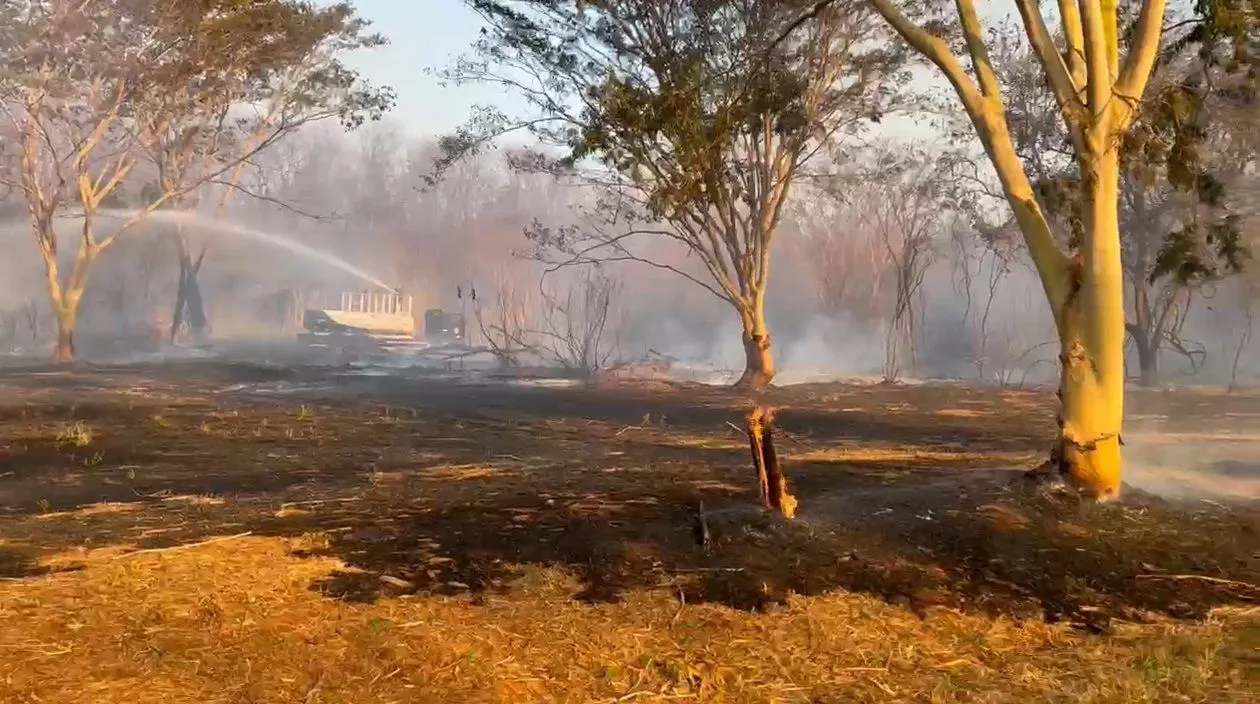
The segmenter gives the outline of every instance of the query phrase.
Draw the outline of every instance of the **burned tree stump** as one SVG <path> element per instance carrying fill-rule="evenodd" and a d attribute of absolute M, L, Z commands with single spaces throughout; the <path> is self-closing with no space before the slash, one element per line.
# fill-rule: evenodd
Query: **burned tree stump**
<path fill-rule="evenodd" d="M 747 430 L 753 461 L 759 484 L 760 499 L 763 507 L 774 510 L 784 517 L 789 519 L 794 517 L 797 501 L 788 491 L 786 479 L 781 469 L 773 442 L 773 410 L 760 406 L 754 406 L 747 416 Z"/>

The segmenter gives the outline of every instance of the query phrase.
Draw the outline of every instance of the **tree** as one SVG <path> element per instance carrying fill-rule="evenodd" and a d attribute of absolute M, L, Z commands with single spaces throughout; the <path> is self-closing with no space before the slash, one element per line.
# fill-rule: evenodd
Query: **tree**
<path fill-rule="evenodd" d="M 524 293 L 506 270 L 500 270 L 495 277 L 491 303 L 488 307 L 480 299 L 472 301 L 474 316 L 481 334 L 482 341 L 503 369 L 513 369 L 520 366 L 520 357 L 531 350 L 533 344 L 527 339 L 532 327 Z"/>
<path fill-rule="evenodd" d="M 474 314 L 483 340 L 502 368 L 509 369 L 521 366 L 521 357 L 531 357 L 583 379 L 592 379 L 609 367 L 618 351 L 619 320 L 610 318 L 616 311 L 615 300 L 620 292 L 621 283 L 600 268 L 591 266 L 559 283 L 545 273 L 539 282 L 537 296 L 528 295 L 506 271 L 500 271 L 495 280 L 495 292 L 488 306 L 474 299 Z"/>
<path fill-rule="evenodd" d="M 877 161 L 872 178 L 869 187 L 872 194 L 865 217 L 881 245 L 893 285 L 892 306 L 886 320 L 884 377 L 886 381 L 896 381 L 906 361 L 912 369 L 917 363 L 917 312 L 914 304 L 928 270 L 938 253 L 935 249 L 946 209 L 945 184 L 942 172 L 935 166 L 936 156 L 924 153 L 913 153 L 907 157 L 896 157 L 885 151 Z"/>
<path fill-rule="evenodd" d="M 1101 501 L 1119 495 L 1121 479 L 1120 434 L 1123 420 L 1125 323 L 1124 280 L 1119 228 L 1120 139 L 1132 124 L 1159 51 L 1165 0 L 1142 0 L 1126 55 L 1121 59 L 1117 3 L 1112 0 L 1061 0 L 1062 40 L 1059 44 L 1035 0 L 1018 0 L 1017 5 L 1025 32 L 1055 98 L 1082 184 L 1084 200 L 1080 246 L 1071 254 L 1060 245 L 1015 146 L 999 80 L 994 68 L 974 0 L 956 0 L 962 52 L 970 60 L 971 72 L 966 71 L 951 40 L 934 33 L 940 23 L 917 23 L 892 0 L 871 0 L 872 5 L 912 48 L 940 69 L 957 94 L 992 164 L 1036 268 L 1055 319 L 1061 350 L 1059 434 L 1049 464 Z"/>
<path fill-rule="evenodd" d="M 1017 321 L 1009 321 L 1002 347 L 996 347 L 990 338 L 991 328 L 999 291 L 1020 261 L 1018 246 L 1005 230 L 988 228 L 972 214 L 956 221 L 952 230 L 954 289 L 965 301 L 960 323 L 971 339 L 968 349 L 970 363 L 974 366 L 977 379 L 983 383 L 994 381 L 1005 387 L 1013 381 L 1017 367 L 1038 345 L 1031 348 L 1020 343 L 1019 329 L 1025 320 L 1021 315 Z M 1032 367 L 1024 367 L 1024 377 Z"/>
<path fill-rule="evenodd" d="M 842 194 L 836 188 L 797 190 L 789 215 L 793 228 L 798 234 L 792 253 L 802 266 L 811 272 L 815 280 L 817 304 L 823 313 L 832 317 L 843 317 L 860 324 L 872 323 L 882 315 L 880 293 L 884 288 L 884 249 L 875 237 L 852 224 L 862 222 L 868 196 L 877 196 L 874 192 L 860 194 L 846 188 Z"/>
<path fill-rule="evenodd" d="M 58 327 L 56 358 L 61 361 L 72 360 L 75 317 L 91 265 L 113 239 L 113 235 L 99 236 L 95 228 L 95 213 L 130 172 L 133 164 L 120 150 L 119 128 L 128 100 L 144 89 L 144 75 L 136 69 L 154 54 L 162 56 L 153 25 L 131 22 L 112 31 L 102 10 L 91 3 L 66 1 L 45 3 L 7 2 L 0 9 L 9 44 L 4 52 L 4 109 L 15 130 L 16 139 L 4 145 L 17 166 L 6 180 L 25 195 L 34 232 L 45 267 L 51 300 Z M 84 210 L 80 245 L 68 273 L 62 277 L 55 221 L 72 198 Z"/>
<path fill-rule="evenodd" d="M 1231 393 L 1239 389 L 1239 374 L 1244 352 L 1251 342 L 1254 333 L 1255 311 L 1255 304 L 1260 295 L 1260 287 L 1253 281 L 1248 280 L 1243 282 L 1238 291 L 1238 307 L 1242 313 L 1241 329 L 1238 334 L 1230 363 L 1230 379 L 1227 389 Z"/>
<path fill-rule="evenodd" d="M 481 109 L 467 127 L 449 141 L 446 163 L 513 131 L 525 130 L 545 145 L 563 150 L 563 158 L 525 160 L 526 167 L 557 167 L 603 190 L 583 227 L 535 230 L 536 239 L 574 263 L 630 259 L 677 272 L 731 305 L 740 318 L 746 360 L 739 384 L 757 389 L 770 383 L 775 371 L 765 307 L 772 244 L 792 186 L 814 155 L 859 132 L 891 108 L 902 78 L 900 54 L 879 41 L 883 28 L 860 0 L 837 2 L 789 40 L 777 41 L 781 32 L 808 3 L 803 0 L 466 0 L 488 23 L 471 59 L 462 60 L 449 75 L 455 80 L 496 84 L 519 95 L 532 111 L 519 117 Z M 699 270 L 660 262 L 631 241 L 642 234 L 672 243 L 691 255 Z"/>
<path fill-rule="evenodd" d="M 1226 133 L 1233 132 L 1226 115 L 1252 103 L 1236 90 L 1238 82 L 1228 74 L 1238 70 L 1219 67 L 1202 41 L 1187 45 L 1187 37 L 1201 36 L 1202 21 L 1194 21 L 1167 35 L 1151 79 L 1151 88 L 1119 143 L 1121 251 L 1130 307 L 1126 327 L 1136 353 L 1141 384 L 1150 386 L 1157 382 L 1160 353 L 1167 348 L 1183 354 L 1196 366 L 1199 356 L 1179 335 L 1195 295 L 1203 286 L 1237 272 L 1248 254 L 1241 244 L 1238 217 L 1227 208 L 1227 183 L 1246 166 L 1229 163 Z M 1066 131 L 1053 120 L 1055 106 L 1031 54 L 1022 46 L 1008 53 L 1005 74 L 1019 100 L 1007 109 L 1013 116 L 1016 149 L 1029 166 L 1039 199 L 1051 214 L 1061 243 L 1072 249 L 1080 243 L 1086 202 L 1079 173 L 1068 152 Z"/>
<path fill-rule="evenodd" d="M 621 282 L 597 267 L 589 267 L 573 280 L 569 281 L 562 297 L 558 292 L 543 290 L 543 326 L 538 335 L 540 349 L 546 358 L 560 366 L 569 373 L 591 380 L 608 367 L 618 352 L 617 335 L 619 331 L 618 320 L 610 321 L 610 313 L 614 313 L 614 301 L 621 289 Z"/>
<path fill-rule="evenodd" d="M 7 2 L 1 9 L 10 40 L 1 60 L 9 80 L 3 106 L 21 139 L 14 181 L 24 194 L 45 267 L 58 327 L 56 358 L 66 363 L 74 357 L 73 335 L 78 307 L 94 261 L 120 234 L 169 201 L 177 201 L 247 159 L 256 149 L 237 149 L 227 158 L 221 146 L 244 124 L 236 111 L 249 99 L 267 106 L 279 72 L 312 53 L 311 36 L 327 36 L 338 23 L 357 32 L 363 25 L 347 9 L 321 11 L 300 0 L 275 0 L 245 4 L 230 0 L 129 0 L 107 4 L 85 0 L 55 0 L 48 2 Z M 122 188 L 135 169 L 145 145 L 151 154 L 194 156 L 200 165 L 168 158 L 158 160 L 158 186 L 109 233 L 98 227 L 102 210 L 122 201 Z M 56 221 L 72 205 L 81 219 L 79 245 L 69 272 L 62 275 Z M 353 74 L 344 70 L 319 76 L 334 91 L 348 91 Z"/>
<path fill-rule="evenodd" d="M 366 32 L 367 25 L 346 1 L 319 8 L 297 0 L 273 0 L 243 5 L 238 3 L 190 18 L 197 24 L 186 27 L 193 59 L 202 69 L 195 84 L 173 85 L 146 100 L 146 108 L 135 115 L 143 149 L 155 168 L 157 193 L 186 193 L 185 197 L 166 200 L 170 207 L 193 207 L 199 194 L 188 190 L 207 183 L 220 187 L 219 211 L 234 194 L 263 197 L 242 184 L 241 177 L 258 154 L 305 125 L 338 117 L 348 130 L 369 119 L 376 120 L 392 105 L 392 91 L 372 88 L 342 62 L 345 52 L 381 46 L 386 42 L 382 35 Z M 170 336 L 173 341 L 185 319 L 197 339 L 207 322 L 197 277 L 207 252 L 205 243 L 195 253 L 181 223 L 175 225 L 179 278 Z M 199 0 L 213 7 L 224 4 L 222 0 Z"/>

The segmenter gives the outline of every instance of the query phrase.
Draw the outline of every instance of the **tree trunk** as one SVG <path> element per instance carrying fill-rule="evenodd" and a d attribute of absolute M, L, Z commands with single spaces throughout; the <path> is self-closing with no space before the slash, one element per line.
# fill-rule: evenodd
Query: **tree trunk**
<path fill-rule="evenodd" d="M 76 306 L 72 305 L 54 306 L 54 310 L 57 326 L 57 339 L 54 354 L 55 361 L 60 364 L 69 364 L 75 360 L 74 334 L 77 313 Z"/>
<path fill-rule="evenodd" d="M 186 271 L 183 260 L 182 255 L 179 261 L 180 267 L 176 293 L 176 298 L 173 311 L 169 337 L 170 344 L 175 344 L 177 339 L 178 334 L 183 325 L 184 317 L 184 312 L 186 305 Z"/>
<path fill-rule="evenodd" d="M 742 315 L 743 334 L 742 339 L 745 355 L 745 369 L 735 385 L 736 388 L 759 390 L 768 387 L 776 372 L 771 347 L 771 341 L 764 319 L 764 309 L 757 304 L 753 309 Z"/>
<path fill-rule="evenodd" d="M 63 284 L 62 277 L 55 253 L 51 247 L 41 247 L 51 306 L 57 326 L 57 337 L 53 357 L 57 363 L 66 364 L 75 361 L 74 330 L 76 323 L 78 307 L 87 283 L 89 269 L 99 251 L 84 244 L 78 251 L 67 281 Z M 48 232 L 41 236 L 41 243 L 54 241 L 55 234 Z"/>
<path fill-rule="evenodd" d="M 177 231 L 179 275 L 175 302 L 170 333 L 170 342 L 174 344 L 180 330 L 186 322 L 189 326 L 192 340 L 196 342 L 201 341 L 204 337 L 207 320 L 204 309 L 204 301 L 201 294 L 197 277 L 205 255 L 205 248 L 195 260 L 182 233 Z"/>
<path fill-rule="evenodd" d="M 790 519 L 794 517 L 798 503 L 796 498 L 790 494 L 773 442 L 773 426 L 774 416 L 772 410 L 761 406 L 756 406 L 748 413 L 746 426 L 755 470 L 758 480 L 760 499 L 763 507 L 775 511 L 784 517 Z"/>
<path fill-rule="evenodd" d="M 744 372 L 734 385 L 738 388 L 744 388 L 758 390 L 768 387 L 775 374 L 770 338 L 767 333 L 749 333 L 745 332 L 743 336 L 743 343 L 746 359 Z"/>
<path fill-rule="evenodd" d="M 1159 385 L 1159 372 L 1158 363 L 1159 347 L 1146 344 L 1139 339 L 1135 345 L 1138 360 L 1139 372 L 1139 385 L 1145 388 L 1151 388 Z"/>
<path fill-rule="evenodd" d="M 1139 384 L 1143 387 L 1154 387 L 1158 382 L 1158 357 L 1162 339 L 1162 332 L 1156 332 L 1157 322 L 1152 309 L 1150 293 L 1145 276 L 1147 269 L 1145 238 L 1138 236 L 1135 256 L 1136 262 L 1131 271 L 1127 271 L 1127 281 L 1133 292 L 1133 324 L 1126 324 L 1126 331 L 1133 337 L 1139 372 Z M 1140 215 L 1142 211 L 1140 197 L 1134 200 L 1139 204 L 1134 208 Z M 1138 223 L 1145 222 L 1139 219 Z"/>
<path fill-rule="evenodd" d="M 185 300 L 187 313 L 187 318 L 191 334 L 191 338 L 194 343 L 204 342 L 208 322 L 204 307 L 204 302 L 197 279 L 199 267 L 194 266 L 189 272 L 186 282 Z"/>
<path fill-rule="evenodd" d="M 1117 497 L 1120 490 L 1121 463 L 1120 436 L 1123 419 L 1124 383 L 1125 310 L 1118 219 L 1118 160 L 1114 147 L 1106 146 L 1082 171 L 1089 186 L 1085 240 L 1072 268 L 1069 292 L 1058 316 L 1062 367 L 1060 389 L 1062 407 L 1059 422 L 1059 437 L 1052 457 L 1078 488 L 1101 501 Z"/>
<path fill-rule="evenodd" d="M 1238 375 L 1241 361 L 1244 352 L 1250 342 L 1253 332 L 1254 322 L 1253 307 L 1249 297 L 1241 305 L 1245 318 L 1245 327 L 1236 347 L 1232 362 L 1230 383 L 1227 390 L 1231 394 L 1239 389 Z"/>

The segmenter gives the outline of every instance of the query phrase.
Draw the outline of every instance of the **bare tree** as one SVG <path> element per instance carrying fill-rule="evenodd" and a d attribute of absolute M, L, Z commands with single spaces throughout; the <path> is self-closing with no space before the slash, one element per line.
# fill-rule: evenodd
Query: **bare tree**
<path fill-rule="evenodd" d="M 534 344 L 528 339 L 532 328 L 526 297 L 510 275 L 503 269 L 495 276 L 492 302 L 488 307 L 480 297 L 473 302 L 474 316 L 481 334 L 481 340 L 495 357 L 501 367 L 507 369 L 520 367 L 522 355 L 533 351 Z"/>
<path fill-rule="evenodd" d="M 26 301 L 23 308 L 24 316 L 31 342 L 35 342 L 40 339 L 41 325 L 44 315 L 38 300 L 31 298 Z"/>
<path fill-rule="evenodd" d="M 939 254 L 936 248 L 937 240 L 942 231 L 940 222 L 949 215 L 945 207 L 943 175 L 933 164 L 935 160 L 927 154 L 915 154 L 908 158 L 893 158 L 889 152 L 881 155 L 876 168 L 883 178 L 867 187 L 875 189 L 864 217 L 882 245 L 886 264 L 892 275 L 892 305 L 886 320 L 884 378 L 888 381 L 896 380 L 905 366 L 912 370 L 917 366 L 917 346 L 918 324 L 915 300 L 921 290 L 928 269 Z"/>
<path fill-rule="evenodd" d="M 960 322 L 970 338 L 969 354 L 977 379 L 985 383 L 996 382 L 1004 386 L 1010 383 L 1031 351 L 1041 348 L 1038 344 L 1030 348 L 1023 339 L 1023 319 L 1008 322 L 1006 333 L 999 339 L 993 339 L 994 315 L 1003 313 L 998 306 L 1000 292 L 1016 270 L 1025 266 L 1015 234 L 1006 229 L 986 227 L 982 220 L 974 217 L 969 205 L 963 205 L 960 218 L 954 221 L 951 236 L 953 248 L 955 291 L 965 300 Z M 1030 367 L 1022 367 L 1024 372 L 1030 371 Z"/>
<path fill-rule="evenodd" d="M 562 296 L 553 291 L 543 293 L 543 327 L 539 335 L 539 349 L 554 362 L 570 373 L 589 379 L 595 377 L 603 370 L 608 368 L 618 351 L 616 335 L 618 320 L 610 321 L 610 314 L 615 312 L 613 303 L 621 288 L 621 283 L 597 267 L 587 267 L 570 285 L 566 286 Z"/>
<path fill-rule="evenodd" d="M 879 240 L 864 224 L 867 209 L 879 195 L 877 191 L 851 187 L 841 189 L 831 185 L 825 188 L 799 189 L 795 194 L 789 217 L 797 235 L 794 254 L 797 263 L 812 273 L 815 280 L 817 301 L 821 311 L 830 316 L 845 316 L 860 324 L 874 323 L 883 318 L 886 265 L 886 252 Z"/>
<path fill-rule="evenodd" d="M 1233 392 L 1239 388 L 1238 378 L 1243 355 L 1251 341 L 1254 329 L 1254 296 L 1249 296 L 1242 307 L 1243 313 L 1243 320 L 1242 329 L 1232 358 L 1228 391 Z"/>
<path fill-rule="evenodd" d="M 1246 351 L 1251 344 L 1254 336 L 1255 311 L 1257 303 L 1260 299 L 1260 275 L 1252 268 L 1238 281 L 1237 295 L 1238 295 L 1237 307 L 1242 316 L 1238 324 L 1238 338 L 1233 351 L 1230 367 L 1230 379 L 1228 390 L 1232 392 L 1240 388 L 1239 376 Z"/>
<path fill-rule="evenodd" d="M 3 341 L 10 347 L 16 343 L 18 336 L 18 327 L 21 321 L 22 316 L 20 311 L 8 309 L 0 312 L 0 325 L 3 329 Z"/>
<path fill-rule="evenodd" d="M 544 273 L 536 295 L 530 295 L 502 270 L 497 276 L 492 304 L 474 303 L 474 315 L 486 346 L 504 368 L 515 368 L 522 365 L 522 358 L 533 358 L 545 364 L 559 367 L 567 374 L 590 380 L 610 366 L 617 354 L 619 325 L 614 304 L 622 284 L 599 267 L 583 267 L 577 274 L 566 271 L 562 281 L 560 276 Z"/>

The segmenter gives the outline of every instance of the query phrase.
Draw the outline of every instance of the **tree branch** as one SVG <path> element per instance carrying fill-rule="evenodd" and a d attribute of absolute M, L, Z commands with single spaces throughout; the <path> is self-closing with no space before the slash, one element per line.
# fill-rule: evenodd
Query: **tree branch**
<path fill-rule="evenodd" d="M 1000 100 L 1000 89 L 983 36 L 983 27 L 976 12 L 974 0 L 956 0 L 956 4 L 964 39 L 982 95 L 993 100 Z"/>
<path fill-rule="evenodd" d="M 332 221 L 341 218 L 336 215 L 321 215 L 302 210 L 278 198 L 257 192 L 241 185 L 236 180 L 210 179 L 205 184 L 223 186 L 240 193 L 252 199 L 278 206 L 282 209 L 297 215 L 317 221 Z"/>
<path fill-rule="evenodd" d="M 984 114 L 983 96 L 967 75 L 958 59 L 953 53 L 945 41 L 930 34 L 911 20 L 890 0 L 870 0 L 873 6 L 905 41 L 939 68 L 954 88 L 973 120 Z"/>
<path fill-rule="evenodd" d="M 1128 54 L 1116 80 L 1114 93 L 1124 105 L 1113 118 L 1113 127 L 1118 130 L 1127 129 L 1143 95 L 1159 51 L 1160 39 L 1167 0 L 1145 0 L 1142 6 Z"/>
<path fill-rule="evenodd" d="M 1074 85 L 1077 89 L 1077 99 L 1081 101 L 1081 92 L 1084 88 L 1087 77 L 1085 65 L 1084 40 L 1082 24 L 1080 12 L 1075 0 L 1058 0 L 1058 7 L 1066 46 L 1064 53 L 1070 76 Z"/>
<path fill-rule="evenodd" d="M 1010 136 L 1000 99 L 996 96 L 989 98 L 980 93 L 966 75 L 961 65 L 944 40 L 933 36 L 907 18 L 891 0 L 871 0 L 874 7 L 910 45 L 925 56 L 943 71 L 961 99 L 994 166 L 1041 278 L 1052 307 L 1057 311 L 1067 292 L 1068 258 L 1056 242 L 1048 220 L 1034 196 L 1033 189 Z"/>
<path fill-rule="evenodd" d="M 1081 119 L 1084 107 L 1080 100 L 1082 85 L 1076 82 L 1062 55 L 1057 49 L 1040 10 L 1037 0 L 1016 0 L 1028 39 L 1046 73 L 1049 85 L 1058 105 L 1066 128 L 1075 147 L 1080 152 L 1084 147 L 1081 129 Z"/>

